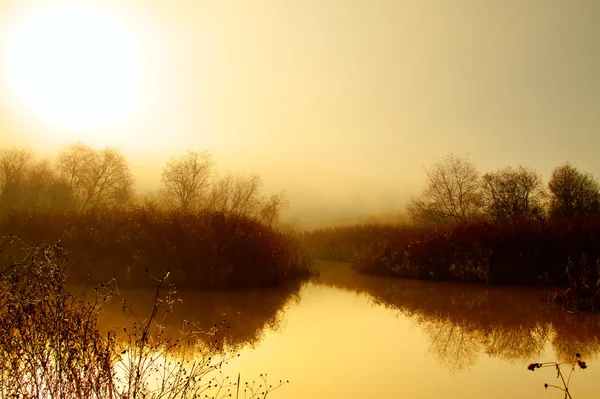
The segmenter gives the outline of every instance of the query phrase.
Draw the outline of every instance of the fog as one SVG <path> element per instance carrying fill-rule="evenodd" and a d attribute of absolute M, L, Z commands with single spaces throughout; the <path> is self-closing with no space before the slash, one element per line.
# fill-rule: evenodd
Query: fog
<path fill-rule="evenodd" d="M 95 147 L 119 146 L 130 162 L 138 190 L 157 189 L 164 162 L 188 149 L 210 151 L 222 173 L 259 173 L 267 191 L 285 191 L 290 204 L 285 217 L 300 219 L 307 227 L 367 219 L 371 215 L 402 213 L 410 196 L 419 192 L 425 180 L 424 169 L 449 153 L 467 154 L 483 173 L 516 163 L 534 168 L 547 180 L 553 167 L 568 161 L 598 176 L 600 172 L 600 160 L 597 156 L 600 94 L 600 42 L 600 4 L 595 1 L 523 1 L 483 2 L 474 0 L 448 1 L 262 0 L 245 3 L 225 1 L 147 1 L 88 3 L 90 9 L 107 14 L 134 47 L 139 85 L 132 108 L 117 119 L 84 126 L 44 118 L 31 109 L 8 69 L 15 33 L 29 17 L 45 7 L 73 2 L 1 2 L 0 16 L 0 145 L 30 145 L 38 155 L 52 155 L 64 145 L 78 140 Z M 105 102 L 94 102 L 90 107 L 104 108 L 111 100 L 110 92 Z M 115 89 L 112 100 L 124 95 Z M 34 67 L 44 71 L 45 61 Z M 91 71 L 89 79 L 101 78 Z M 64 100 L 57 91 L 56 102 Z"/>

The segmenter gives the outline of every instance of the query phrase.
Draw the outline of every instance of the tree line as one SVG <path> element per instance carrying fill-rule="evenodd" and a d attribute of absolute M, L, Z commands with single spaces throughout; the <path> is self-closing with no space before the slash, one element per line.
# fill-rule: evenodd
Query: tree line
<path fill-rule="evenodd" d="M 409 216 L 413 223 L 420 225 L 449 225 L 474 222 L 484 220 L 492 220 L 496 222 L 505 222 L 517 220 L 578 217 L 600 212 L 600 184 L 594 176 L 568 163 L 558 166 L 553 170 L 549 182 L 544 186 L 540 173 L 520 165 L 515 167 L 510 166 L 482 175 L 468 157 L 461 157 L 454 154 L 450 154 L 426 170 L 426 185 L 422 192 L 410 200 L 407 209 Z"/>
<path fill-rule="evenodd" d="M 281 210 L 289 204 L 282 193 L 263 193 L 261 178 L 257 175 L 229 174 L 221 176 L 217 172 L 215 164 L 210 153 L 206 151 L 189 151 L 182 155 L 170 159 L 162 169 L 160 190 L 142 196 L 136 192 L 134 179 L 127 160 L 119 149 L 107 147 L 99 150 L 78 142 L 62 147 L 54 161 L 36 159 L 34 152 L 29 148 L 13 147 L 0 150 L 0 214 L 15 211 L 61 211 L 82 212 L 101 209 L 124 209 L 137 206 L 143 206 L 157 210 L 169 210 L 185 212 L 214 211 L 257 218 L 267 225 L 278 223 Z"/>

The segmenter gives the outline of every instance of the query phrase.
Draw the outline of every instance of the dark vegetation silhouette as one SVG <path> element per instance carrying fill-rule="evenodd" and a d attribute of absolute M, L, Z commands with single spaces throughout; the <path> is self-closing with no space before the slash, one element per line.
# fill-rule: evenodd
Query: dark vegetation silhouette
<path fill-rule="evenodd" d="M 214 331 L 210 334 L 197 334 L 192 339 L 211 349 L 230 352 L 258 346 L 268 331 L 279 331 L 287 307 L 300 300 L 301 281 L 292 281 L 272 289 L 259 288 L 228 290 L 201 290 L 177 289 L 178 302 L 169 315 L 169 319 L 160 323 L 167 328 L 163 335 L 175 339 L 179 334 L 178 330 L 182 327 L 181 320 L 203 331 Z M 107 288 L 119 293 L 119 297 L 125 298 L 128 307 L 137 313 L 148 314 L 152 308 L 154 292 L 146 288 L 132 287 L 121 287 L 116 280 L 114 283 L 105 284 Z M 127 325 L 133 321 L 131 314 L 123 312 L 123 302 L 113 294 L 114 299 L 104 304 L 102 312 L 99 316 L 99 324 L 104 327 Z M 86 286 L 68 286 L 69 290 L 76 295 L 81 295 Z"/>
<path fill-rule="evenodd" d="M 532 220 L 543 218 L 546 196 L 541 176 L 536 172 L 519 165 L 515 168 L 509 167 L 483 175 L 485 210 L 487 215 L 496 222 L 507 222 L 513 220 Z"/>
<path fill-rule="evenodd" d="M 211 170 L 213 166 L 211 157 L 208 152 L 198 152 L 188 151 L 183 157 L 169 159 L 162 173 L 162 182 L 164 186 L 164 194 L 165 198 L 173 208 L 185 212 L 198 207 L 204 193 L 210 185 Z"/>
<path fill-rule="evenodd" d="M 575 371 L 576 367 L 582 370 L 586 369 L 587 365 L 580 354 L 576 352 L 574 360 L 561 362 L 554 362 L 532 363 L 528 365 L 528 370 L 533 371 L 540 368 L 550 367 L 555 369 L 557 373 L 557 379 L 559 379 L 559 385 L 544 383 L 544 389 L 552 388 L 564 392 L 565 399 L 567 398 L 572 399 L 572 396 L 569 387 L 574 370 Z M 565 374 L 561 368 L 568 365 L 570 370 L 565 379 Z"/>
<path fill-rule="evenodd" d="M 177 303 L 176 290 L 168 281 L 169 271 L 162 277 L 147 275 L 154 283 L 154 294 L 147 313 L 134 311 L 114 287 L 102 286 L 95 289 L 90 302 L 88 296 L 76 297 L 67 290 L 64 269 L 67 265 L 65 253 L 59 243 L 29 248 L 19 261 L 10 261 L 0 265 L 0 396 L 8 398 L 145 398 L 238 397 L 263 398 L 286 383 L 282 381 L 275 386 L 269 385 L 265 377 L 260 385 L 246 383 L 244 390 L 240 391 L 241 375 L 234 381 L 220 372 L 221 366 L 235 355 L 216 345 L 206 345 L 198 336 L 214 336 L 217 331 L 216 326 L 206 330 L 185 320 L 180 324 L 169 320 Z M 105 304 L 116 296 L 121 301 L 123 312 L 130 316 L 130 322 L 117 328 L 100 328 L 99 317 Z M 1 245 L 3 249 L 17 240 L 9 236 Z M 170 326 L 179 324 L 176 334 L 168 333 Z M 7 251 L 15 256 L 19 251 Z"/>
<path fill-rule="evenodd" d="M 522 283 L 542 283 L 568 287 L 561 299 L 564 306 L 574 310 L 600 310 L 600 209 L 600 184 L 592 175 L 567 164 L 555 168 L 546 187 L 537 172 L 521 166 L 509 167 L 482 175 L 468 158 L 451 154 L 425 170 L 426 180 L 423 192 L 411 200 L 407 207 L 410 223 L 402 226 L 380 223 L 319 229 L 301 234 L 287 228 L 279 221 L 280 211 L 288 205 L 282 193 L 263 194 L 260 178 L 255 175 L 218 175 L 209 152 L 189 152 L 168 161 L 163 170 L 161 190 L 142 196 L 136 194 L 133 179 L 125 158 L 118 150 L 107 148 L 100 150 L 76 143 L 62 148 L 55 162 L 36 160 L 30 150 L 17 148 L 5 149 L 0 154 L 0 229 L 7 233 L 19 234 L 31 242 L 51 241 L 60 238 L 77 266 L 70 270 L 74 282 L 84 281 L 89 275 L 97 281 L 115 276 L 122 285 L 136 284 L 146 268 L 155 273 L 169 265 L 174 279 L 185 287 L 251 287 L 274 286 L 309 274 L 308 258 L 354 261 L 358 271 L 408 278 L 453 280 L 493 284 Z"/>
<path fill-rule="evenodd" d="M 313 259 L 318 259 L 338 261 L 354 261 L 357 254 L 364 248 L 372 244 L 383 241 L 397 233 L 400 227 L 398 225 L 382 223 L 364 223 L 364 224 L 319 228 L 308 232 L 304 232 L 300 237 L 301 242 L 307 253 Z"/>
<path fill-rule="evenodd" d="M 203 211 L 212 211 L 245 216 L 258 220 L 270 226 L 278 226 L 280 213 L 289 204 L 282 193 L 264 193 L 259 175 L 218 175 L 210 153 L 189 151 L 181 156 L 171 158 L 163 168 L 161 180 L 161 189 L 143 194 L 136 192 L 133 176 L 125 157 L 117 148 L 96 149 L 78 142 L 63 147 L 54 161 L 46 159 L 37 160 L 30 149 L 15 147 L 0 150 L 0 216 L 16 211 L 50 211 L 54 212 L 69 211 L 75 212 L 119 209 L 124 210 L 143 207 L 157 211 L 172 211 L 184 213 Z"/>
<path fill-rule="evenodd" d="M 591 266 L 587 259 L 596 260 L 600 254 L 600 217 L 581 219 L 565 219 L 541 222 L 525 221 L 503 224 L 484 222 L 431 229 L 406 229 L 387 239 L 366 248 L 358 256 L 356 262 L 357 269 L 364 272 L 393 275 L 398 277 L 462 281 L 495 284 L 505 284 L 514 283 L 523 284 L 550 283 L 556 285 L 565 285 L 573 281 L 583 282 L 584 278 L 595 284 L 598 278 L 595 260 Z"/>
<path fill-rule="evenodd" d="M 159 191 L 142 196 L 136 194 L 132 175 L 125 158 L 116 148 L 94 149 L 79 142 L 62 148 L 55 161 L 36 161 L 31 151 L 24 148 L 5 149 L 0 154 L 0 232 L 18 235 L 28 242 L 52 242 L 60 238 L 74 265 L 68 271 L 71 283 L 85 282 L 90 276 L 95 283 L 115 276 L 121 285 L 143 284 L 140 278 L 147 269 L 154 273 L 170 268 L 173 279 L 183 288 L 212 288 L 273 286 L 309 275 L 308 260 L 294 235 L 279 220 L 281 210 L 288 205 L 282 193 L 263 194 L 259 176 L 232 175 L 218 176 L 209 152 L 192 152 L 170 159 L 163 169 L 162 187 Z"/>
<path fill-rule="evenodd" d="M 49 180 L 53 180 L 58 184 L 66 184 L 68 188 L 67 193 L 71 200 L 68 209 L 78 211 L 110 207 L 121 207 L 133 198 L 133 178 L 126 160 L 119 150 L 111 148 L 97 150 L 80 143 L 76 143 L 63 148 L 60 152 L 56 162 L 56 176 L 48 175 Z"/>
<path fill-rule="evenodd" d="M 600 185 L 596 179 L 589 173 L 580 171 L 575 167 L 567 163 L 554 169 L 548 185 L 551 196 L 549 211 L 551 217 L 575 217 L 598 213 L 599 209 L 600 191 Z"/>
<path fill-rule="evenodd" d="M 97 211 L 86 213 L 43 213 L 39 212 L 11 213 L 0 224 L 2 231 L 17 231 L 30 242 L 48 241 L 55 237 L 60 237 L 73 265 L 67 272 L 72 283 L 84 283 L 90 275 L 93 281 L 105 281 L 114 276 L 121 285 L 142 285 L 140 277 L 148 270 L 157 273 L 169 267 L 173 280 L 182 288 L 215 288 L 276 286 L 286 281 L 308 276 L 308 262 L 299 245 L 293 238 L 276 231 L 251 218 L 214 212 L 183 213 L 179 212 L 152 212 L 145 209 Z"/>
<path fill-rule="evenodd" d="M 314 283 L 352 292 L 368 295 L 375 304 L 386 307 L 411 319 L 424 330 L 430 341 L 429 355 L 435 358 L 450 371 L 454 372 L 474 366 L 480 354 L 484 353 L 491 357 L 527 364 L 543 355 L 549 342 L 560 362 L 572 360 L 573 353 L 578 352 L 588 359 L 597 359 L 600 354 L 600 315 L 591 313 L 577 314 L 562 311 L 561 307 L 549 300 L 554 294 L 554 290 L 543 288 L 537 289 L 515 286 L 496 286 L 400 279 L 392 280 L 388 278 L 361 274 L 344 262 L 319 262 L 320 277 Z"/>
<path fill-rule="evenodd" d="M 323 259 L 353 261 L 360 272 L 408 278 L 447 280 L 494 284 L 549 284 L 567 288 L 558 299 L 568 309 L 578 311 L 600 311 L 600 187 L 594 176 L 567 164 L 555 168 L 546 190 L 539 174 L 522 166 L 504 168 L 481 176 L 469 159 L 451 154 L 426 171 L 427 180 L 422 194 L 412 199 L 407 208 L 412 223 L 404 225 L 369 224 L 316 230 L 304 234 L 303 241 L 312 257 Z"/>
<path fill-rule="evenodd" d="M 483 188 L 481 182 L 481 177 L 475 166 L 467 157 L 462 158 L 450 153 L 449 155 L 425 171 L 427 178 L 426 185 L 422 193 L 417 197 L 412 198 L 409 202 L 407 209 L 409 216 L 420 224 L 426 225 L 431 224 L 447 224 L 466 223 L 478 219 L 481 215 L 484 203 L 482 194 Z"/>

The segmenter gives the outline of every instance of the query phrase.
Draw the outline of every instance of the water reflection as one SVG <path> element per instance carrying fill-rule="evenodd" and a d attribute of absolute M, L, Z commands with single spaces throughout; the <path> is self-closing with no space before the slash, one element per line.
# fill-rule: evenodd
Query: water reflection
<path fill-rule="evenodd" d="M 291 303 L 298 302 L 301 282 L 293 282 L 275 289 L 202 290 L 192 291 L 180 291 L 175 294 L 177 300 L 171 310 L 164 305 L 154 324 L 155 328 L 162 330 L 164 335 L 171 338 L 179 338 L 182 332 L 194 328 L 208 333 L 193 335 L 201 346 L 209 346 L 213 349 L 218 348 L 230 351 L 236 351 L 246 346 L 255 347 L 260 343 L 266 331 L 279 330 L 286 307 Z M 128 310 L 123 308 L 123 303 L 119 297 L 115 296 L 105 304 L 99 315 L 100 323 L 106 329 L 117 327 L 121 330 L 123 326 L 130 325 L 135 319 L 144 320 L 151 312 L 154 301 L 155 291 L 148 289 L 127 289 L 119 291 L 121 298 L 126 298 Z M 72 287 L 71 291 L 81 296 L 83 290 L 81 287 Z M 94 296 L 88 293 L 86 297 L 88 301 L 94 300 Z"/>
<path fill-rule="evenodd" d="M 550 343 L 558 361 L 570 360 L 575 352 L 579 352 L 588 360 L 596 359 L 600 350 L 600 316 L 591 314 L 575 314 L 563 312 L 549 301 L 550 291 L 528 287 L 491 287 L 463 284 L 402 280 L 360 275 L 354 272 L 347 263 L 321 262 L 318 266 L 322 274 L 303 290 L 300 282 L 275 289 L 251 290 L 223 290 L 182 291 L 177 294 L 183 301 L 176 304 L 174 313 L 159 321 L 169 333 L 176 334 L 183 328 L 181 322 L 184 318 L 206 331 L 216 324 L 219 328 L 215 335 L 198 335 L 200 343 L 233 351 L 260 346 L 267 332 L 279 330 L 286 318 L 285 313 L 291 304 L 300 303 L 301 296 L 316 295 L 310 287 L 319 286 L 330 287 L 347 292 L 368 295 L 372 304 L 393 310 L 400 317 L 410 320 L 428 340 L 427 356 L 451 371 L 474 367 L 480 360 L 482 354 L 521 365 L 541 357 Z M 130 289 L 121 293 L 127 298 L 129 306 L 139 315 L 149 315 L 154 293 L 149 289 L 137 290 Z M 101 314 L 101 324 L 107 327 L 127 325 L 132 319 L 117 300 L 110 301 Z M 326 303 L 315 305 L 339 312 L 346 302 L 335 303 L 328 299 Z M 310 315 L 319 309 L 311 308 Z M 287 331 L 291 338 L 295 333 Z"/>
<path fill-rule="evenodd" d="M 321 275 L 314 283 L 358 293 L 368 294 L 374 304 L 392 309 L 412 320 L 428 336 L 430 343 L 428 354 L 433 356 L 450 370 L 458 370 L 475 365 L 481 353 L 513 362 L 522 362 L 539 357 L 543 353 L 546 343 L 550 341 L 559 361 L 571 360 L 574 353 L 578 352 L 588 359 L 594 359 L 600 351 L 600 316 L 590 314 L 573 314 L 562 311 L 550 301 L 551 291 L 527 287 L 492 287 L 463 284 L 402 280 L 360 275 L 354 272 L 347 264 L 323 261 L 320 265 Z"/>

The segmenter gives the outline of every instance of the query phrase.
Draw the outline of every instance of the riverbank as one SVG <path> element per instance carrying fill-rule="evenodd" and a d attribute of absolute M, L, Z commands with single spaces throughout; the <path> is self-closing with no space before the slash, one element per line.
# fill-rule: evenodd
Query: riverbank
<path fill-rule="evenodd" d="M 222 375 L 222 366 L 238 355 L 225 350 L 217 334 L 227 327 L 215 324 L 210 329 L 182 318 L 179 322 L 172 320 L 174 304 L 178 303 L 174 286 L 168 281 L 169 273 L 154 279 L 154 289 L 148 289 L 147 312 L 141 312 L 125 300 L 116 286 L 104 285 L 95 288 L 89 297 L 73 295 L 66 285 L 67 279 L 63 271 L 68 262 L 64 249 L 58 244 L 34 246 L 20 262 L 0 262 L 0 397 L 79 398 L 122 398 L 175 397 L 182 398 L 206 396 L 228 397 L 238 390 L 241 383 L 239 372 L 237 382 Z M 103 314 L 104 306 L 112 299 L 121 300 L 122 312 L 128 316 L 124 323 L 109 327 L 100 325 L 112 316 Z M 263 396 L 287 383 L 281 380 L 278 385 L 262 387 Z M 202 341 L 198 336 L 207 336 L 215 339 Z"/>
<path fill-rule="evenodd" d="M 441 363 L 454 369 L 466 367 L 477 358 L 478 351 L 493 357 L 522 362 L 525 366 L 529 360 L 539 358 L 547 342 L 552 344 L 553 351 L 560 361 L 569 361 L 577 352 L 590 359 L 596 359 L 600 351 L 600 314 L 564 312 L 552 299 L 557 289 L 545 286 L 505 285 L 488 285 L 459 282 L 407 279 L 394 278 L 359 273 L 347 262 L 319 262 L 320 277 L 313 283 L 360 295 L 367 295 L 375 306 L 380 306 L 391 310 L 399 316 L 413 319 L 414 325 L 423 327 L 431 332 L 432 348 Z"/>
<path fill-rule="evenodd" d="M 600 292 L 597 287 L 600 276 L 600 217 L 596 217 L 550 220 L 534 220 L 500 224 L 486 222 L 431 228 L 404 226 L 374 225 L 352 226 L 316 231 L 306 234 L 303 241 L 309 245 L 307 251 L 322 259 L 333 260 L 352 260 L 357 271 L 362 273 L 412 279 L 456 281 L 484 284 L 542 284 L 564 288 L 559 300 L 570 310 L 600 311 Z M 318 244 L 318 239 L 331 245 L 338 250 L 328 252 Z"/>
<path fill-rule="evenodd" d="M 309 262 L 296 238 L 279 232 L 250 217 L 214 212 L 197 212 L 191 213 L 156 211 L 140 208 L 129 210 L 110 210 L 90 212 L 26 212 L 6 214 L 0 222 L 0 231 L 4 234 L 20 235 L 26 243 L 54 242 L 59 239 L 68 255 L 70 265 L 66 270 L 70 283 L 105 282 L 113 278 L 122 286 L 137 286 L 152 285 L 153 281 L 146 274 L 161 275 L 169 268 L 172 280 L 181 288 L 217 288 L 270 287 L 279 285 L 291 280 L 308 278 L 310 274 Z"/>

